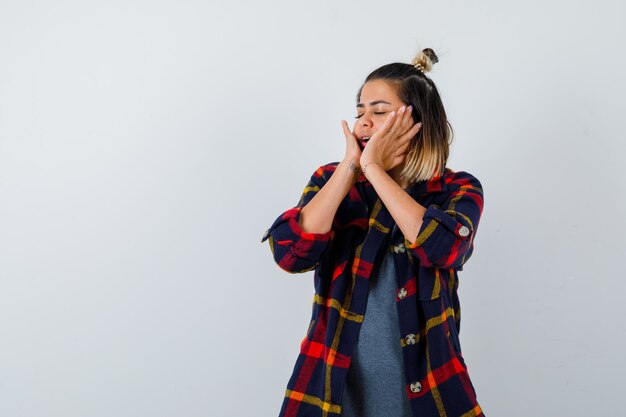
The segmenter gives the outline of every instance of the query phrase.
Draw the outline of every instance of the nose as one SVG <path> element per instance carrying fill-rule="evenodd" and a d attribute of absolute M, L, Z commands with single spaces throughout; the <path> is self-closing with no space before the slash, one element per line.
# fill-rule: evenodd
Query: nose
<path fill-rule="evenodd" d="M 373 122 L 371 118 L 369 116 L 367 112 L 366 111 L 357 121 L 357 125 L 359 125 L 364 128 L 370 128 L 373 126 Z"/>

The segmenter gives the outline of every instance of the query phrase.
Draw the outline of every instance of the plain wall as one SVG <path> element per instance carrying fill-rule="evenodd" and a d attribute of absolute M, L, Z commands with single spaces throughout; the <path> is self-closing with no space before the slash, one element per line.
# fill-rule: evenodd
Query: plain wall
<path fill-rule="evenodd" d="M 624 3 L 616 1 L 425 1 L 230 2 L 175 1 L 0 1 L 0 415 L 8 417 L 277 416 L 310 315 L 313 292 L 312 273 L 291 276 L 276 266 L 262 234 L 279 214 L 296 204 L 310 175 L 320 165 L 343 158 L 345 141 L 339 120 L 353 121 L 355 94 L 366 75 L 376 67 L 393 61 L 409 62 L 419 47 L 433 47 L 441 59 L 431 74 L 442 95 L 456 137 L 448 167 L 473 173 L 484 185 L 485 206 L 472 257 L 460 274 L 463 352 L 482 407 L 488 416 L 578 417 L 622 412 L 622 379 L 626 372 L 623 297 L 626 287 L 621 261 L 626 259 L 623 162 L 626 149 L 623 125 L 626 100 Z"/>

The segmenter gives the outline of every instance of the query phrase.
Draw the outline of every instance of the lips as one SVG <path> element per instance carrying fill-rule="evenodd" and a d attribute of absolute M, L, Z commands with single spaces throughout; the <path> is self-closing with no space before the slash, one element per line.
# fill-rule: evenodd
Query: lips
<path fill-rule="evenodd" d="M 361 145 L 361 147 L 365 147 L 365 146 L 370 139 L 370 137 L 369 136 L 365 136 L 367 137 L 359 138 L 359 142 Z"/>

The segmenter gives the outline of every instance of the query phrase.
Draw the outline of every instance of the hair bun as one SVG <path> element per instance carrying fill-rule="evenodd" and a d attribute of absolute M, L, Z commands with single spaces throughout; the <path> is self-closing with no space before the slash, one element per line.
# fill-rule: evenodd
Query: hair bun
<path fill-rule="evenodd" d="M 412 60 L 412 64 L 415 68 L 424 73 L 431 71 L 434 64 L 440 61 L 434 51 L 430 48 L 425 48 L 416 55 Z"/>

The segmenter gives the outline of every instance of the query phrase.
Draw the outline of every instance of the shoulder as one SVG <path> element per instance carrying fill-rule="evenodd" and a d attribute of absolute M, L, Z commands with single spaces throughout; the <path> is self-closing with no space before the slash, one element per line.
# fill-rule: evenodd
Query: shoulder
<path fill-rule="evenodd" d="M 320 166 L 316 169 L 312 175 L 312 179 L 314 180 L 326 182 L 332 175 L 335 171 L 339 163 L 340 162 L 331 162 Z"/>
<path fill-rule="evenodd" d="M 477 177 L 470 173 L 466 171 L 455 171 L 449 168 L 446 168 L 442 176 L 448 189 L 456 190 L 460 188 L 468 188 L 475 189 L 482 192 L 482 185 L 480 181 Z"/>

